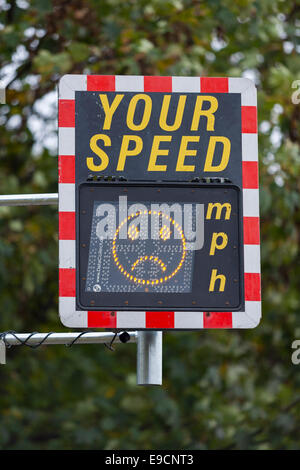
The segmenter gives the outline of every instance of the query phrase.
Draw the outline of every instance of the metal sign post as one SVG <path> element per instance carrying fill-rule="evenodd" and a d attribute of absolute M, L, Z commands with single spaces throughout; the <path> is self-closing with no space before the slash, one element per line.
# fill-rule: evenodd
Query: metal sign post
<path fill-rule="evenodd" d="M 2 340 L 0 340 L 0 364 L 6 364 L 6 346 L 4 341 Z"/>
<path fill-rule="evenodd" d="M 139 331 L 137 337 L 137 385 L 162 385 L 162 331 Z"/>
<path fill-rule="evenodd" d="M 92 332 L 70 333 L 15 333 L 9 332 L 0 334 L 0 364 L 6 364 L 6 347 L 25 345 L 34 348 L 44 345 L 60 345 L 71 346 L 75 344 L 106 344 L 111 350 L 112 344 L 119 343 L 137 343 L 137 385 L 162 385 L 162 332 L 143 332 L 139 332 L 103 333 Z"/>

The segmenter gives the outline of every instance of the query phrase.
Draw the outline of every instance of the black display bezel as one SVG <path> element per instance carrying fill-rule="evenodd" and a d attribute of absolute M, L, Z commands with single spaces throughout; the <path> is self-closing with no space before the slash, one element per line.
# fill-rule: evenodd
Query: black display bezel
<path fill-rule="evenodd" d="M 99 311 L 115 310 L 126 311 L 208 311 L 215 312 L 238 311 L 244 310 L 244 301 L 243 236 L 241 192 L 237 186 L 227 183 L 214 183 L 164 182 L 160 183 L 144 182 L 108 182 L 88 182 L 80 184 L 76 196 L 78 209 L 76 219 L 76 302 L 78 310 Z M 237 258 L 238 273 L 233 273 L 235 279 L 232 283 L 234 294 L 216 292 L 208 295 L 216 299 L 214 303 L 203 300 L 198 280 L 201 276 L 201 266 L 198 262 L 199 252 L 195 251 L 194 264 L 194 271 L 192 283 L 192 289 L 190 293 L 176 293 L 130 292 L 126 293 L 106 292 L 85 292 L 85 282 L 88 260 L 88 255 L 94 200 L 108 201 L 117 200 L 119 196 L 127 195 L 129 203 L 148 200 L 152 202 L 162 203 L 170 200 L 167 193 L 173 195 L 172 201 L 183 203 L 199 202 L 198 198 L 199 191 L 206 194 L 212 194 L 212 190 L 218 190 L 228 197 L 229 193 L 235 194 L 236 206 L 232 214 L 231 224 L 236 232 L 231 251 L 233 256 Z M 224 220 L 211 220 L 218 230 L 224 230 Z M 230 266 L 231 260 L 226 258 L 226 263 Z M 209 254 L 206 262 L 210 263 Z M 234 297 L 235 302 L 228 300 Z"/>

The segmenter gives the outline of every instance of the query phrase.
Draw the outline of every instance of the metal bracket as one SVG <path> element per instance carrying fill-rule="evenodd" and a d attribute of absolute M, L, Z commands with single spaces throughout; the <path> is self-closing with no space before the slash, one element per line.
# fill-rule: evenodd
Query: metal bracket
<path fill-rule="evenodd" d="M 0 364 L 6 364 L 6 346 L 18 346 L 25 345 L 34 348 L 43 345 L 62 345 L 71 346 L 74 344 L 99 344 L 126 343 L 137 343 L 137 385 L 162 385 L 162 331 L 124 331 L 119 333 L 107 332 L 55 333 L 54 332 L 46 333 L 19 333 L 11 332 L 3 333 L 0 342 Z"/>

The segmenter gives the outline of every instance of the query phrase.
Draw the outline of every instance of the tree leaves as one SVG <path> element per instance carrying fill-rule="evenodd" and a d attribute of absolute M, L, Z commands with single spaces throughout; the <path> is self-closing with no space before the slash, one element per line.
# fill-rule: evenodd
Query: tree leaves
<path fill-rule="evenodd" d="M 56 148 L 47 144 L 47 124 L 56 124 L 57 114 L 43 100 L 40 107 L 34 104 L 54 91 L 61 74 L 72 73 L 168 75 L 250 76 L 255 78 L 258 88 L 258 110 L 260 126 L 259 151 L 260 156 L 263 319 L 259 327 L 248 331 L 219 331 L 177 332 L 164 334 L 164 384 L 162 388 L 135 387 L 136 347 L 130 344 L 118 345 L 114 353 L 99 345 L 42 347 L 34 351 L 24 347 L 8 351 L 7 364 L 2 370 L 0 389 L 0 449 L 204 449 L 286 449 L 299 448 L 299 404 L 297 400 L 300 381 L 296 366 L 291 363 L 291 344 L 299 333 L 300 280 L 299 121 L 299 106 L 292 103 L 292 82 L 299 77 L 299 24 L 295 3 L 272 0 L 256 3 L 249 0 L 165 1 L 77 0 L 73 2 L 57 0 L 32 0 L 27 7 L 12 1 L 0 14 L 0 78 L 11 82 L 7 92 L 7 105 L 0 106 L 0 185 L 2 194 L 57 192 L 57 167 Z M 65 331 L 57 315 L 58 278 L 57 265 L 57 207 L 24 208 L 0 208 L 0 256 L 1 330 L 34 331 Z M 20 43 L 24 54 L 17 65 L 13 58 Z"/>
<path fill-rule="evenodd" d="M 72 62 L 70 56 L 66 52 L 62 52 L 57 54 L 53 54 L 47 50 L 41 49 L 40 51 L 34 60 L 34 65 L 36 68 L 37 72 L 42 74 L 45 76 L 56 73 L 60 74 L 64 74 L 70 70 Z"/>

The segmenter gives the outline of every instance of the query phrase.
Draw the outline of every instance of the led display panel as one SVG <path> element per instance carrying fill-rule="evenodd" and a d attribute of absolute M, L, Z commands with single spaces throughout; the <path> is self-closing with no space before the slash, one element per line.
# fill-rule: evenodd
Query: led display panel
<path fill-rule="evenodd" d="M 239 212 L 240 191 L 237 187 L 229 184 L 157 183 L 94 182 L 80 185 L 78 193 L 79 213 L 77 224 L 79 234 L 76 253 L 79 261 L 79 268 L 77 278 L 78 308 L 99 309 L 131 309 L 166 310 L 170 309 L 187 310 L 207 309 L 216 311 L 239 310 L 244 306 L 242 295 L 242 274 L 241 232 Z"/>

